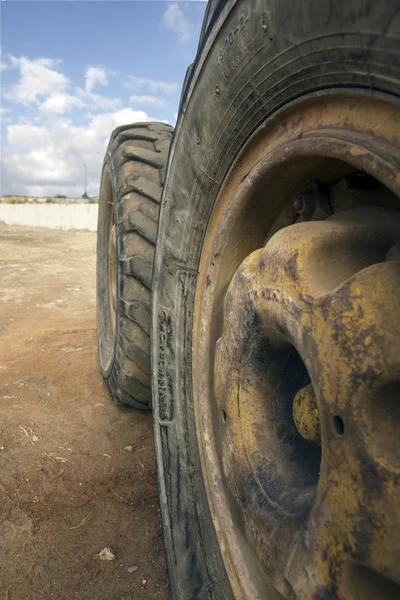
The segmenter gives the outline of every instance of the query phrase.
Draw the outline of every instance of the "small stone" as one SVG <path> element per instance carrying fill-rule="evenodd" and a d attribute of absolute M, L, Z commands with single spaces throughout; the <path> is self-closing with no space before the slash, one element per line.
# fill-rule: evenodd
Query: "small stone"
<path fill-rule="evenodd" d="M 39 437 L 35 435 L 32 436 L 32 440 L 33 442 L 37 442 L 39 441 Z"/>
<path fill-rule="evenodd" d="M 146 579 L 143 579 L 143 583 L 142 581 L 143 585 L 146 585 L 147 581 Z"/>
<path fill-rule="evenodd" d="M 124 449 L 126 451 L 132 452 L 133 450 L 133 446 L 129 445 L 127 446 L 125 446 Z"/>
<path fill-rule="evenodd" d="M 138 567 L 137 566 L 134 566 L 130 567 L 126 570 L 130 573 L 132 573 L 138 570 Z"/>
<path fill-rule="evenodd" d="M 99 556 L 101 560 L 110 561 L 114 561 L 116 558 L 116 556 L 114 552 L 109 547 L 105 547 L 99 554 Z"/>

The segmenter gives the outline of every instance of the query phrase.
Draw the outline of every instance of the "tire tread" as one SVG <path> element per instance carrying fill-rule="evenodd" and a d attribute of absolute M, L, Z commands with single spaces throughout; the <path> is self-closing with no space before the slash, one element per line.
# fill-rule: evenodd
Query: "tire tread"
<path fill-rule="evenodd" d="M 150 326 L 150 308 L 153 265 L 158 223 L 158 215 L 162 192 L 162 186 L 173 130 L 171 126 L 161 123 L 139 123 L 117 127 L 111 135 L 105 160 L 109 163 L 114 183 L 114 196 L 117 232 L 117 247 L 119 271 L 116 345 L 113 364 L 106 382 L 115 403 L 142 409 L 151 409 Z"/>

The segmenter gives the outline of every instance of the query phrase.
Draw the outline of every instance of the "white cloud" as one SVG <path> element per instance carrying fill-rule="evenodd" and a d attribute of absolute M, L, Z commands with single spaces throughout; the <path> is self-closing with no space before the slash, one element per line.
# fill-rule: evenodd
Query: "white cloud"
<path fill-rule="evenodd" d="M 82 108 L 86 105 L 80 98 L 73 96 L 69 94 L 61 93 L 54 93 L 49 96 L 40 106 L 40 112 L 49 114 L 52 113 L 59 114 L 63 114 L 75 108 Z"/>
<path fill-rule="evenodd" d="M 148 105 L 153 106 L 158 108 L 166 106 L 166 102 L 154 96 L 137 95 L 134 95 L 130 96 L 129 101 L 131 104 L 142 105 Z"/>
<path fill-rule="evenodd" d="M 105 86 L 108 85 L 108 81 L 106 73 L 103 68 L 93 67 L 88 67 L 86 71 L 85 78 L 85 87 L 87 92 L 91 92 L 97 84 Z"/>
<path fill-rule="evenodd" d="M 4 94 L 6 98 L 25 105 L 36 104 L 43 100 L 40 106 L 40 112 L 63 114 L 74 108 L 81 108 L 87 105 L 93 108 L 108 111 L 115 111 L 121 108 L 121 101 L 117 98 L 111 98 L 94 93 L 92 89 L 96 84 L 107 85 L 107 79 L 106 72 L 102 69 L 95 67 L 89 67 L 86 71 L 86 90 L 77 87 L 74 95 L 66 92 L 71 86 L 69 79 L 62 73 L 55 69 L 59 61 L 47 58 L 29 59 L 24 57 L 16 58 L 11 56 L 11 66 L 19 68 L 20 74 L 19 81 L 14 85 L 9 87 Z"/>
<path fill-rule="evenodd" d="M 142 90 L 151 92 L 152 93 L 161 93 L 170 94 L 175 92 L 179 89 L 179 85 L 175 83 L 171 83 L 158 80 L 149 79 L 135 76 L 129 74 L 125 79 L 124 83 L 124 87 L 128 89 L 134 89 L 140 91 Z"/>
<path fill-rule="evenodd" d="M 121 107 L 122 103 L 119 98 L 111 98 L 92 93 L 86 97 L 91 103 L 93 107 L 98 108 L 109 111 L 116 111 Z"/>
<path fill-rule="evenodd" d="M 149 106 L 154 112 L 167 104 L 157 95 L 171 93 L 179 88 L 176 84 L 131 76 L 128 81 L 136 90 L 144 90 L 144 94 L 131 96 L 132 108 L 123 108 L 121 98 L 108 97 L 95 93 L 96 85 L 106 85 L 110 71 L 90 66 L 86 71 L 85 88 L 75 86 L 61 71 L 57 60 L 46 58 L 31 59 L 10 57 L 10 66 L 19 70 L 17 82 L 6 90 L 6 97 L 29 107 L 29 116 L 20 116 L 18 121 L 8 117 L 8 108 L 2 109 L 2 120 L 6 123 L 7 143 L 2 149 L 2 194 L 12 193 L 39 196 L 62 194 L 72 197 L 80 197 L 83 192 L 83 162 L 88 166 L 88 194 L 98 195 L 103 157 L 110 135 L 114 128 L 125 123 L 153 120 L 142 107 Z M 86 113 L 81 112 L 79 125 L 66 115 L 71 110 L 84 108 Z"/>
<path fill-rule="evenodd" d="M 118 126 L 125 124 L 139 122 L 150 121 L 154 120 L 147 115 L 147 113 L 141 110 L 134 110 L 130 108 L 125 108 L 112 113 L 105 113 L 93 116 L 90 121 L 88 129 L 89 135 L 93 134 L 97 137 L 104 137 L 107 141 L 113 129 Z"/>
<path fill-rule="evenodd" d="M 88 106 L 93 109 L 101 109 L 107 111 L 116 111 L 121 108 L 122 104 L 121 100 L 118 98 L 112 98 L 91 92 L 88 92 L 80 88 L 77 88 L 77 96 Z"/>
<path fill-rule="evenodd" d="M 166 9 L 163 15 L 163 23 L 167 28 L 171 30 L 178 34 L 178 39 L 182 42 L 187 41 L 191 36 L 191 28 L 189 23 L 183 11 L 178 3 L 170 3 Z"/>
<path fill-rule="evenodd" d="M 8 123 L 10 123 L 12 120 L 10 115 L 8 114 L 11 113 L 11 109 L 9 108 L 4 107 L 0 107 L 0 115 L 1 121 L 3 124 Z M 1 151 L 0 154 L 1 156 Z"/>
<path fill-rule="evenodd" d="M 9 66 L 9 64 L 4 61 L 3 58 L 3 53 L 1 47 L 0 48 L 0 72 L 8 68 Z"/>
<path fill-rule="evenodd" d="M 58 194 L 65 194 L 71 197 L 80 197 L 83 192 L 83 162 L 88 166 L 88 193 L 94 195 L 98 195 L 102 163 L 106 146 L 112 130 L 120 125 L 132 122 L 140 122 L 153 120 L 144 111 L 125 108 L 120 110 L 91 116 L 86 126 L 76 126 L 67 118 L 48 119 L 43 125 L 26 122 L 9 125 L 7 129 L 8 146 L 3 149 L 2 164 L 2 194 L 12 193 L 39 196 Z"/>
<path fill-rule="evenodd" d="M 19 68 L 20 74 L 19 82 L 12 86 L 6 91 L 5 96 L 19 103 L 26 105 L 38 103 L 38 97 L 44 97 L 52 93 L 60 92 L 64 92 L 69 85 L 69 81 L 67 77 L 54 68 L 59 62 L 52 59 L 44 58 L 40 58 L 31 60 L 25 57 L 18 58 L 11 56 L 11 66 Z"/>

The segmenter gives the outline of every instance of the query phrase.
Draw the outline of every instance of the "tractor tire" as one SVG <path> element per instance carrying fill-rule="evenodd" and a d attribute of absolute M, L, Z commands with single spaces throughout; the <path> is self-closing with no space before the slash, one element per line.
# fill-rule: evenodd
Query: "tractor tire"
<path fill-rule="evenodd" d="M 317 0 L 230 0 L 221 4 L 187 78 L 172 146 L 160 217 L 153 277 L 152 316 L 152 374 L 155 436 L 161 509 L 169 574 L 173 600 L 249 600 L 274 599 L 328 600 L 387 599 L 400 595 L 399 501 L 397 409 L 392 401 L 400 389 L 390 361 L 399 355 L 399 309 L 394 264 L 383 261 L 396 236 L 388 224 L 398 227 L 400 127 L 399 120 L 400 72 L 400 5 L 398 0 Z M 371 419 L 361 401 L 361 384 L 374 397 L 377 381 L 387 388 L 388 404 L 397 416 Z M 362 277 L 368 268 L 373 281 L 383 263 L 382 287 L 375 285 L 376 303 L 350 312 L 351 277 L 357 278 L 360 302 L 375 302 Z M 336 397 L 328 396 L 322 385 L 352 368 L 351 391 L 336 381 Z M 377 314 L 381 341 L 372 338 L 361 316 Z M 311 282 L 301 295 L 296 286 L 305 272 Z M 315 247 L 321 252 L 303 267 L 302 258 Z M 270 402 L 259 400 L 261 390 L 275 390 Z M 267 268 L 274 282 L 260 288 Z M 320 304 L 327 293 L 343 298 Z M 321 376 L 331 363 L 331 375 L 322 381 Z M 378 244 L 367 258 L 366 244 Z M 322 329 L 309 325 L 318 317 Z M 368 337 L 369 351 L 360 348 Z M 347 305 L 347 321 L 340 310 Z M 325 363 L 321 339 L 326 346 Z"/>
<path fill-rule="evenodd" d="M 101 373 L 115 403 L 142 409 L 151 409 L 152 403 L 150 371 L 150 303 L 152 283 L 152 274 L 160 203 L 173 128 L 163 123 L 139 123 L 119 127 L 112 133 L 103 165 L 99 204 L 97 250 L 97 324 L 98 352 Z"/>

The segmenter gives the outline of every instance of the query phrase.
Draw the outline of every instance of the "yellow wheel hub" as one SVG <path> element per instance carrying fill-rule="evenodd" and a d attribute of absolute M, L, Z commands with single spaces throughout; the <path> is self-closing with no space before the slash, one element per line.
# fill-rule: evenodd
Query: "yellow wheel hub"
<path fill-rule="evenodd" d="M 286 597 L 291 597 L 293 588 L 305 598 L 314 598 L 328 577 L 335 577 L 349 565 L 350 553 L 363 555 L 364 564 L 375 571 L 389 573 L 394 569 L 392 552 L 400 525 L 400 516 L 392 513 L 393 494 L 399 494 L 398 480 L 400 452 L 396 420 L 386 422 L 386 449 L 374 442 L 373 419 L 368 406 L 375 404 L 374 412 L 383 416 L 388 409 L 387 391 L 395 385 L 400 399 L 400 383 L 393 383 L 400 366 L 399 308 L 400 304 L 400 261 L 389 260 L 400 242 L 400 214 L 390 209 L 358 209 L 343 212 L 324 221 L 304 223 L 285 228 L 273 236 L 264 248 L 251 254 L 238 269 L 225 296 L 222 337 L 218 340 L 215 358 L 215 395 L 223 422 L 220 439 L 224 473 L 231 494 L 240 510 L 246 534 L 276 589 Z"/>
<path fill-rule="evenodd" d="M 397 133 L 400 129 L 399 106 L 389 97 L 342 90 L 315 94 L 292 103 L 256 131 L 231 168 L 210 217 L 197 283 L 193 337 L 193 378 L 197 436 L 210 509 L 231 586 L 236 600 L 389 600 L 400 596 L 400 449 L 399 445 L 400 351 L 400 157 Z"/>

